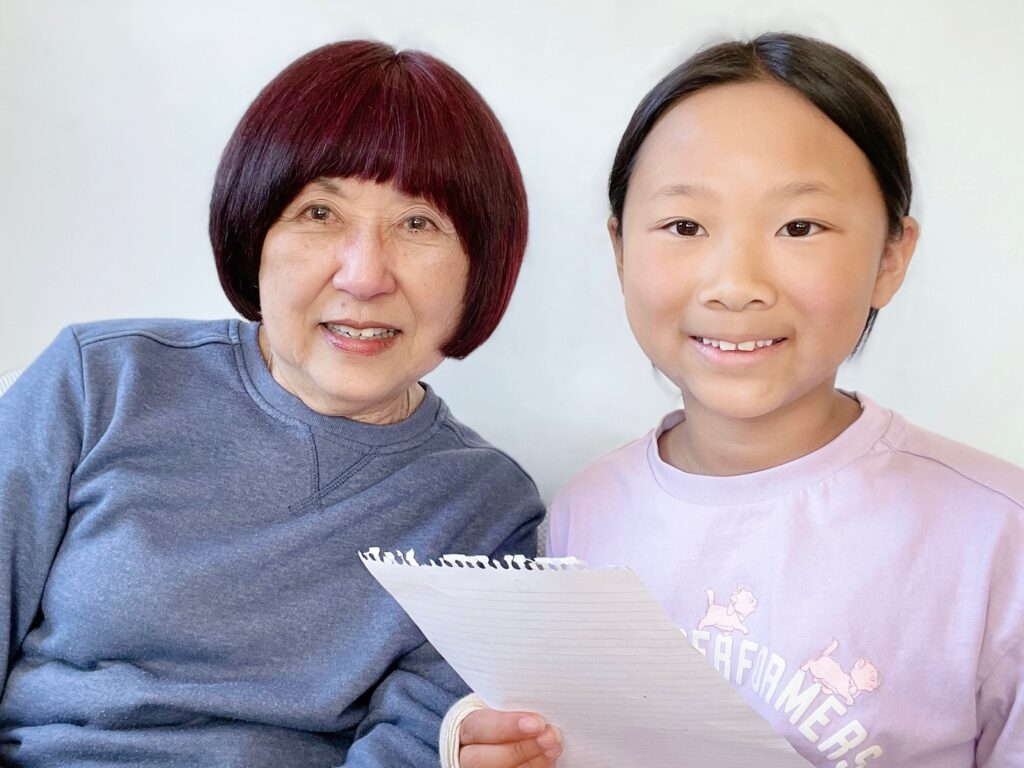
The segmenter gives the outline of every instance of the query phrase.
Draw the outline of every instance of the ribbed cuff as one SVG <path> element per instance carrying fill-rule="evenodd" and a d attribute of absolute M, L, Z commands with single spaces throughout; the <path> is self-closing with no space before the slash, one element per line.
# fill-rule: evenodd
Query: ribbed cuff
<path fill-rule="evenodd" d="M 473 693 L 456 702 L 449 710 L 441 723 L 439 742 L 440 763 L 442 768 L 459 768 L 460 736 L 460 728 L 463 720 L 471 713 L 477 710 L 485 709 L 486 705 L 480 697 Z"/>

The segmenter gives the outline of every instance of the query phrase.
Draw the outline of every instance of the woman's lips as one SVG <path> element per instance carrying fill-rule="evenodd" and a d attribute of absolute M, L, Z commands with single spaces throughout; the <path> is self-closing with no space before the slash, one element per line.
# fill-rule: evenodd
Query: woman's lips
<path fill-rule="evenodd" d="M 396 344 L 401 334 L 400 330 L 383 325 L 338 323 L 321 323 L 319 327 L 323 337 L 330 346 L 346 353 L 365 356 L 373 356 L 385 352 Z"/>

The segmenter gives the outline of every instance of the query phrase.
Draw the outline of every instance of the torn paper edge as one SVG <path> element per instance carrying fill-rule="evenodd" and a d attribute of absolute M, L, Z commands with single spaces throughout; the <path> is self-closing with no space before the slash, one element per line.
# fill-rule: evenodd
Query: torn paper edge
<path fill-rule="evenodd" d="M 428 567 L 456 569 L 524 570 L 529 571 L 559 571 L 588 570 L 588 564 L 574 557 L 552 558 L 529 558 L 524 555 L 507 555 L 497 560 L 485 555 L 446 554 L 422 564 L 416 561 L 415 550 L 399 551 L 382 551 L 380 547 L 371 547 L 365 552 L 360 552 L 359 556 L 364 563 L 375 563 L 413 567 Z"/>

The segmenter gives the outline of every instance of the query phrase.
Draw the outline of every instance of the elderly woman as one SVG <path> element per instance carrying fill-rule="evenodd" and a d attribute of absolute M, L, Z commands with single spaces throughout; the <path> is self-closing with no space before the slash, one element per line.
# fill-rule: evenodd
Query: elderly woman
<path fill-rule="evenodd" d="M 447 357 L 463 358 L 489 337 L 507 306 L 526 245 L 526 202 L 519 169 L 499 123 L 474 89 L 448 66 L 428 55 L 351 41 L 322 48 L 294 62 L 264 89 L 244 116 L 223 154 L 211 205 L 210 232 L 222 285 L 233 305 L 250 321 L 115 321 L 68 327 L 0 401 L 0 758 L 17 765 L 420 766 L 436 764 L 440 716 L 464 691 L 464 685 L 363 567 L 356 553 L 372 545 L 437 554 L 449 551 L 530 553 L 542 508 L 534 484 L 517 464 L 457 421 L 421 377 Z"/>

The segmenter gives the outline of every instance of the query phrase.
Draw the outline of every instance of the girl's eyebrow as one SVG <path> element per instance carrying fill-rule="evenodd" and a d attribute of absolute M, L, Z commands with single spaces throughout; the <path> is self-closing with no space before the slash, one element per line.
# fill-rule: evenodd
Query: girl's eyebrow
<path fill-rule="evenodd" d="M 701 184 L 687 184 L 674 184 L 663 187 L 655 193 L 655 197 L 669 196 L 700 197 L 710 197 L 715 198 L 719 197 L 718 193 L 709 187 Z"/>
<path fill-rule="evenodd" d="M 794 181 L 774 188 L 769 194 L 770 197 L 797 197 L 812 194 L 829 196 L 837 199 L 841 199 L 841 195 L 835 190 L 823 182 L 815 181 Z"/>
<path fill-rule="evenodd" d="M 823 195 L 841 199 L 841 195 L 826 183 L 819 181 L 795 181 L 777 186 L 768 192 L 767 197 L 787 197 L 791 198 L 806 195 Z M 663 187 L 655 193 L 655 197 L 675 197 L 679 196 L 693 198 L 702 197 L 717 198 L 721 196 L 713 189 L 701 184 L 682 183 L 667 185 Z"/>

